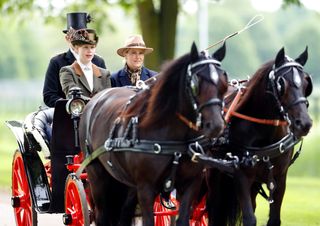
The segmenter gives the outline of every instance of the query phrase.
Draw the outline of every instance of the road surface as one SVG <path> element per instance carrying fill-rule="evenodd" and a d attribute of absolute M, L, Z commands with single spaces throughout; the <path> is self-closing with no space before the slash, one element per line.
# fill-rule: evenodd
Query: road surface
<path fill-rule="evenodd" d="M 13 211 L 13 209 L 10 204 L 10 190 L 8 189 L 0 189 L 0 226 L 16 226 Z M 64 225 L 62 221 L 62 214 L 38 214 L 38 226 L 64 226 Z M 135 224 L 132 225 L 134 226 L 141 226 L 142 224 L 141 219 L 137 217 Z"/>
<path fill-rule="evenodd" d="M 5 189 L 1 189 L 0 192 L 0 226 L 13 226 L 15 225 L 15 221 L 13 211 L 13 209 L 10 204 L 10 190 Z M 62 221 L 62 214 L 38 214 L 38 226 L 64 226 L 63 222 Z"/>

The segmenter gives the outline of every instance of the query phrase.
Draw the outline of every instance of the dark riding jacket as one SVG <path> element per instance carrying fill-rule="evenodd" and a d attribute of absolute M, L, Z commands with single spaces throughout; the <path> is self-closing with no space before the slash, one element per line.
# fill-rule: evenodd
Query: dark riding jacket
<path fill-rule="evenodd" d="M 52 58 L 51 59 L 48 66 L 45 77 L 44 85 L 43 90 L 43 100 L 45 104 L 49 107 L 55 107 L 55 104 L 57 100 L 61 99 L 65 99 L 66 97 L 62 89 L 59 79 L 59 72 L 61 68 L 65 66 L 70 65 L 76 60 L 74 56 L 70 50 L 67 50 L 69 51 L 60 54 Z M 95 55 L 92 61 L 93 63 L 102 68 L 106 68 L 106 66 L 104 60 L 100 57 L 96 55 Z"/>
<path fill-rule="evenodd" d="M 131 86 L 132 84 L 128 74 L 124 67 L 123 69 L 122 69 L 117 72 L 116 72 L 111 75 L 111 79 L 112 87 Z M 144 81 L 152 77 L 158 73 L 145 67 L 142 67 L 140 79 Z"/>

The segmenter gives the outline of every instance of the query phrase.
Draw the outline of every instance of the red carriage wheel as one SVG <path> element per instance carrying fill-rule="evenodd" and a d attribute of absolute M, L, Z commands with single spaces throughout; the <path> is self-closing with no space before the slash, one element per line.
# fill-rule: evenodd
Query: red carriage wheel
<path fill-rule="evenodd" d="M 77 176 L 73 173 L 68 175 L 66 182 L 65 189 L 65 213 L 63 217 L 63 221 L 65 225 L 80 226 L 89 226 L 90 224 L 90 219 L 87 200 L 86 198 L 86 194 L 84 189 L 82 181 L 76 177 Z"/>
<path fill-rule="evenodd" d="M 12 166 L 12 194 L 11 203 L 14 209 L 14 214 L 17 226 L 37 226 L 37 214 L 34 208 L 30 192 L 26 173 L 23 160 L 22 155 L 17 149 L 14 154 Z"/>
<path fill-rule="evenodd" d="M 208 224 L 208 218 L 206 208 L 206 203 L 207 195 L 203 196 L 201 200 L 195 207 L 191 217 L 190 222 L 189 221 L 190 226 L 207 226 Z"/>
<path fill-rule="evenodd" d="M 174 203 L 177 208 L 177 210 L 170 210 L 164 207 L 160 202 L 160 196 L 157 196 L 157 197 L 154 204 L 154 225 L 159 226 L 167 226 L 174 225 L 175 220 L 176 216 L 178 213 L 178 206 L 179 206 L 176 200 L 176 199 L 171 196 L 170 197 L 171 201 L 174 202 Z"/>

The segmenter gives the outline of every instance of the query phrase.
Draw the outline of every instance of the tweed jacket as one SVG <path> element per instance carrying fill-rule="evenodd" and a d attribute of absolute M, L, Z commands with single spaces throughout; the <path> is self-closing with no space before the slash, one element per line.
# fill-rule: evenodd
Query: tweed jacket
<path fill-rule="evenodd" d="M 79 64 L 75 61 L 72 65 L 68 66 L 62 67 L 60 71 L 60 81 L 62 89 L 65 95 L 67 96 L 70 89 L 71 88 L 76 86 L 80 88 L 81 88 L 82 91 L 84 96 L 88 97 L 92 97 L 93 96 L 100 91 L 106 88 L 111 88 L 110 73 L 108 70 L 99 67 L 94 64 L 92 64 L 93 70 L 93 90 L 91 91 L 87 80 Z"/>
<path fill-rule="evenodd" d="M 71 51 L 70 50 L 68 51 L 60 54 L 52 58 L 51 59 L 48 66 L 45 77 L 44 85 L 43 90 L 43 100 L 45 104 L 49 107 L 55 107 L 55 104 L 57 100 L 61 99 L 65 99 L 66 97 L 62 89 L 59 78 L 59 72 L 61 68 L 65 66 L 70 65 L 75 61 L 75 59 Z M 104 60 L 100 57 L 96 55 L 95 55 L 92 61 L 97 66 L 102 68 L 106 68 L 106 66 Z"/>
<path fill-rule="evenodd" d="M 111 79 L 112 87 L 131 86 L 132 84 L 128 74 L 124 68 L 116 72 L 111 75 Z M 145 67 L 142 67 L 141 75 L 140 79 L 144 81 L 152 77 L 158 73 Z"/>

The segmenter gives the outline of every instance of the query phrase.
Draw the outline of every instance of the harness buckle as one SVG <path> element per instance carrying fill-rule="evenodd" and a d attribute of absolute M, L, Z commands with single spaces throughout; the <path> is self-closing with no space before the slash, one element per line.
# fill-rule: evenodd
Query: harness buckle
<path fill-rule="evenodd" d="M 285 148 L 283 143 L 280 143 L 279 147 L 279 151 L 282 155 L 283 152 L 284 154 Z"/>
<path fill-rule="evenodd" d="M 153 147 L 154 151 L 154 153 L 159 154 L 161 151 L 161 145 L 160 145 L 157 143 L 155 143 Z"/>
<path fill-rule="evenodd" d="M 265 162 L 269 162 L 270 161 L 270 157 L 268 156 L 263 156 L 263 161 Z"/>
<path fill-rule="evenodd" d="M 194 152 L 192 158 L 191 156 L 191 161 L 197 163 L 198 163 L 197 157 L 201 155 L 200 153 L 196 152 Z"/>

